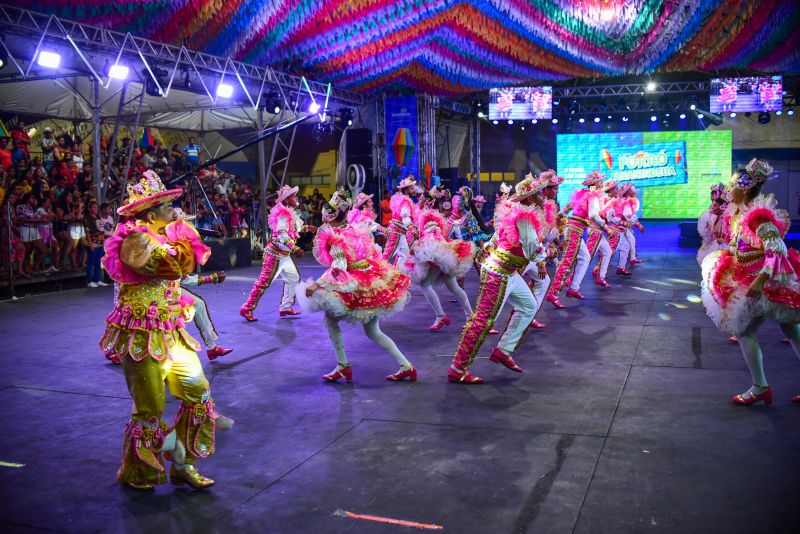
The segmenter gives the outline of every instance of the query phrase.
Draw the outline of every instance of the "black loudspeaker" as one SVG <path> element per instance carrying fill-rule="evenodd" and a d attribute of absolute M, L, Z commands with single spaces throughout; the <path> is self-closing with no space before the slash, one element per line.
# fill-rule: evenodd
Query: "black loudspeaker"
<path fill-rule="evenodd" d="M 364 191 L 369 194 L 379 194 L 378 187 L 373 168 L 373 155 L 372 132 L 366 128 L 349 128 L 347 131 L 346 154 L 346 162 L 348 167 L 353 164 L 358 164 L 363 166 L 365 170 L 365 182 Z"/>
<path fill-rule="evenodd" d="M 212 239 L 207 239 L 203 242 L 211 248 L 211 254 L 208 260 L 202 269 L 205 272 L 216 270 L 227 269 L 232 267 L 247 266 L 251 265 L 251 257 L 250 238 Z"/>
<path fill-rule="evenodd" d="M 467 184 L 466 177 L 459 177 L 458 168 L 452 167 L 447 168 L 438 168 L 438 174 L 441 180 L 441 186 L 444 188 L 449 190 L 454 193 L 462 186 Z"/>

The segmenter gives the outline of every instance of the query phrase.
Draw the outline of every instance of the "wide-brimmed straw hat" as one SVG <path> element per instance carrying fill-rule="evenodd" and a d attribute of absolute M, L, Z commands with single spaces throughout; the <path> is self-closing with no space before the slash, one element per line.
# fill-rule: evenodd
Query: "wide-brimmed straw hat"
<path fill-rule="evenodd" d="M 277 202 L 281 203 L 293 195 L 297 194 L 300 191 L 298 186 L 291 187 L 293 186 L 284 185 L 278 190 L 277 197 Z"/>
<path fill-rule="evenodd" d="M 547 185 L 547 178 L 535 177 L 529 172 L 522 181 L 516 184 L 513 196 L 511 196 L 511 201 L 519 201 L 531 196 L 541 191 Z"/>
<path fill-rule="evenodd" d="M 403 189 L 408 187 L 412 187 L 416 186 L 417 182 L 416 183 L 415 177 L 410 175 L 411 176 L 409 176 L 405 178 L 398 184 L 397 189 Z"/>
<path fill-rule="evenodd" d="M 588 174 L 586 179 L 581 184 L 588 187 L 593 186 L 599 186 L 602 182 L 606 180 L 606 176 L 599 171 L 595 170 Z"/>
<path fill-rule="evenodd" d="M 127 189 L 128 194 L 127 203 L 117 209 L 117 213 L 122 216 L 128 217 L 132 217 L 141 212 L 156 206 L 172 202 L 183 194 L 183 189 L 175 189 L 167 190 L 156 173 L 152 170 L 148 170 L 143 173 L 143 177 L 135 184 L 128 184 Z"/>
<path fill-rule="evenodd" d="M 374 196 L 372 193 L 368 195 L 362 192 L 360 192 L 357 197 L 353 205 L 353 209 L 358 209 Z"/>
<path fill-rule="evenodd" d="M 539 176 L 544 178 L 548 181 L 545 187 L 553 187 L 559 185 L 563 183 L 564 179 L 556 174 L 556 171 L 552 169 L 547 170 L 542 172 Z"/>

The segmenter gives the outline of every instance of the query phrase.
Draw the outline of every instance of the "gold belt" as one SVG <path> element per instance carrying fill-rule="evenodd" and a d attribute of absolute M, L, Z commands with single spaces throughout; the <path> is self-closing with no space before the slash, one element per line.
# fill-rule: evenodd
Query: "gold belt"
<path fill-rule="evenodd" d="M 500 249 L 494 249 L 489 252 L 490 258 L 496 265 L 510 274 L 515 271 L 520 272 L 526 268 L 530 260 L 514 254 L 508 251 Z"/>
<path fill-rule="evenodd" d="M 350 267 L 355 269 L 362 270 L 369 268 L 370 266 L 369 262 L 365 260 L 360 260 L 350 264 Z"/>
<path fill-rule="evenodd" d="M 736 260 L 745 265 L 754 263 L 762 259 L 765 255 L 764 250 L 756 250 L 748 252 L 740 252 L 737 249 L 735 253 Z"/>

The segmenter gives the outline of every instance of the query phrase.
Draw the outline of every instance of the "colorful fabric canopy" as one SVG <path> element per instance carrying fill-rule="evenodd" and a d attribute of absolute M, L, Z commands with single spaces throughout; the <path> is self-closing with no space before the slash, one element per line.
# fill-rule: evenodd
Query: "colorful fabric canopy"
<path fill-rule="evenodd" d="M 18 0 L 10 2 L 32 9 L 188 47 L 257 64 L 268 64 L 364 93 L 374 93 L 388 89 L 416 90 L 445 95 L 469 93 L 491 87 L 574 77 L 745 68 L 774 73 L 798 73 L 800 61 L 800 3 L 795 0 L 519 0 L 244 0 L 143 0 L 133 1 L 89 0 Z"/>

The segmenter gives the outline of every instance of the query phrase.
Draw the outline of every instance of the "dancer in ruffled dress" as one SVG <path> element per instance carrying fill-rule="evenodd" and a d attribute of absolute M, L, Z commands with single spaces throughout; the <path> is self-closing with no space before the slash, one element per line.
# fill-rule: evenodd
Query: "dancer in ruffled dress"
<path fill-rule="evenodd" d="M 540 223 L 533 197 L 544 188 L 547 182 L 529 175 L 515 187 L 515 195 L 506 201 L 495 216 L 496 238 L 482 266 L 480 286 L 474 312 L 465 326 L 448 372 L 448 380 L 455 383 L 476 384 L 483 383 L 483 379 L 470 373 L 469 368 L 506 301 L 510 302 L 514 310 L 514 314 L 498 344 L 491 352 L 490 360 L 516 372 L 523 372 L 512 356 L 524 331 L 535 315 L 538 307 L 529 287 L 520 274 L 524 272 L 529 263 L 540 261 L 545 254 L 540 239 Z"/>
<path fill-rule="evenodd" d="M 337 191 L 323 209 L 323 226 L 318 230 L 314 243 L 314 255 L 318 262 L 328 268 L 316 281 L 309 280 L 300 284 L 299 301 L 305 310 L 325 312 L 324 322 L 337 357 L 337 366 L 333 371 L 322 376 L 324 380 L 333 382 L 343 378 L 347 381 L 352 380 L 353 371 L 345 353 L 340 320 L 363 324 L 365 335 L 383 348 L 400 364 L 400 370 L 386 377 L 389 381 L 417 380 L 417 370 L 405 357 L 392 340 L 379 327 L 380 320 L 403 309 L 408 298 L 409 277 L 399 272 L 376 253 L 372 236 L 362 228 L 347 225 L 346 217 L 351 201 Z"/>
<path fill-rule="evenodd" d="M 233 421 L 218 414 L 197 353 L 200 345 L 185 331 L 185 324 L 192 314 L 192 299 L 181 293 L 180 280 L 209 258 L 210 249 L 202 243 L 196 230 L 183 220 L 175 220 L 171 203 L 184 192 L 179 189 L 167 191 L 154 171 L 147 171 L 139 183 L 128 185 L 128 201 L 117 212 L 129 221 L 118 224 L 112 237 L 106 240 L 103 266 L 118 288 L 113 310 L 106 319 L 106 330 L 99 343 L 108 358 L 120 360 L 123 372 L 133 403 L 131 418 L 126 426 L 122 464 L 117 474 L 118 481 L 134 489 L 149 490 L 166 480 L 165 458 L 171 460 L 170 477 L 173 484 L 187 484 L 197 489 L 209 487 L 215 482 L 200 474 L 193 464 L 215 453 L 215 430 L 231 428 Z M 166 401 L 165 382 L 174 397 L 182 401 L 172 425 L 162 419 Z"/>
<path fill-rule="evenodd" d="M 417 208 L 413 200 L 416 195 L 417 184 L 413 176 L 409 176 L 398 184 L 397 191 L 392 197 L 390 203 L 392 214 L 390 224 L 385 228 L 386 242 L 383 251 L 383 259 L 395 265 L 403 266 L 410 252 L 410 246 L 416 232 L 414 225 Z"/>
<path fill-rule="evenodd" d="M 731 202 L 727 212 L 730 217 L 730 250 L 716 251 L 707 255 L 703 261 L 702 299 L 707 313 L 719 329 L 736 336 L 754 383 L 747 391 L 731 398 L 736 405 L 749 405 L 761 401 L 771 405 L 774 396 L 764 373 L 762 353 L 756 337 L 757 330 L 767 319 L 778 322 L 783 333 L 789 340 L 796 355 L 800 356 L 800 285 L 797 274 L 800 270 L 800 255 L 795 249 L 787 249 L 783 239 L 791 224 L 788 212 L 779 208 L 773 196 L 761 194 L 761 190 L 772 170 L 768 163 L 753 158 L 744 168 L 737 171 L 731 179 Z M 793 398 L 793 402 L 800 402 L 799 395 Z"/>
<path fill-rule="evenodd" d="M 413 281 L 420 284 L 423 295 L 436 314 L 435 322 L 427 329 L 432 332 L 437 331 L 450 324 L 452 320 L 445 314 L 434 287 L 434 283 L 443 283 L 455 298 L 464 312 L 467 320 L 472 314 L 472 309 L 466 294 L 458 284 L 457 279 L 462 277 L 471 269 L 476 246 L 470 241 L 449 238 L 451 224 L 436 207 L 440 200 L 436 199 L 433 207 L 426 207 L 419 211 L 417 218 L 417 226 L 420 237 L 411 249 L 411 256 L 406 260 L 405 269 L 410 275 Z M 435 198 L 437 189 L 432 189 Z"/>
<path fill-rule="evenodd" d="M 711 187 L 710 197 L 711 203 L 708 209 L 702 213 L 698 219 L 697 228 L 702 240 L 702 243 L 697 254 L 697 262 L 701 266 L 706 256 L 715 251 L 728 249 L 730 238 L 729 234 L 728 219 L 725 214 L 728 206 L 728 192 L 726 186 L 721 183 Z"/>

